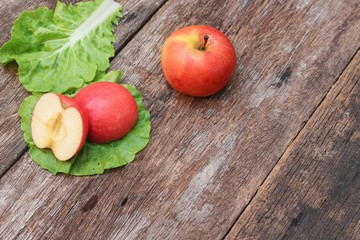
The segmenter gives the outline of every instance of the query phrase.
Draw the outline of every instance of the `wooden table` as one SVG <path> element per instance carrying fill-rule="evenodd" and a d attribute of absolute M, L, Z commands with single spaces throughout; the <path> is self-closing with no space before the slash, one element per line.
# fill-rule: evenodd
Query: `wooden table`
<path fill-rule="evenodd" d="M 272 239 L 360 239 L 360 2 L 356 0 L 278 0 L 258 1 L 236 0 L 122 0 L 124 17 L 116 29 L 116 56 L 112 59 L 111 68 L 123 70 L 123 82 L 137 86 L 144 98 L 144 105 L 150 110 L 152 122 L 151 140 L 146 149 L 141 152 L 131 164 L 96 176 L 80 177 L 61 175 L 54 176 L 39 167 L 30 157 L 20 129 L 20 119 L 17 113 L 20 104 L 28 94 L 18 81 L 16 63 L 0 68 L 0 150 L 1 154 L 0 177 L 0 239 Z M 193 24 L 212 25 L 226 34 L 234 44 L 237 54 L 237 70 L 231 81 L 222 92 L 207 98 L 192 98 L 176 92 L 165 82 L 160 63 L 160 53 L 165 38 L 176 29 Z M 22 11 L 35 9 L 42 4 L 54 9 L 55 0 L 17 1 L 0 0 L 0 45 L 8 40 L 13 22 Z"/>

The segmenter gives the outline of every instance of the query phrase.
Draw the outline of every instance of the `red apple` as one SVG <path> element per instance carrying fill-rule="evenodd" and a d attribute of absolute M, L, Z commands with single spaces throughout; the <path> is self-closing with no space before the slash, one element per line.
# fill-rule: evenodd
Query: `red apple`
<path fill-rule="evenodd" d="M 50 148 L 57 159 L 63 161 L 68 160 L 80 151 L 86 140 L 88 132 L 89 124 L 87 116 L 83 109 L 71 98 L 64 95 L 52 93 L 47 93 L 40 97 L 40 98 L 36 104 L 31 117 L 31 132 L 34 143 L 39 148 Z"/>
<path fill-rule="evenodd" d="M 166 40 L 163 47 L 161 59 L 162 67 L 165 77 L 169 84 L 176 90 L 182 93 L 192 96 L 204 97 L 209 96 L 221 90 L 230 80 L 235 70 L 236 62 L 236 54 L 233 46 L 227 37 L 221 32 L 213 27 L 201 25 L 196 25 L 180 29 L 172 33 Z"/>
<path fill-rule="evenodd" d="M 136 102 L 134 98 L 128 90 L 120 84 L 109 82 L 98 82 L 89 85 L 81 90 L 76 94 L 75 99 L 87 112 L 89 120 L 89 129 L 88 140 L 89 140 L 95 143 L 105 143 L 113 140 L 117 140 L 123 137 L 130 132 L 137 122 L 138 110 Z"/>

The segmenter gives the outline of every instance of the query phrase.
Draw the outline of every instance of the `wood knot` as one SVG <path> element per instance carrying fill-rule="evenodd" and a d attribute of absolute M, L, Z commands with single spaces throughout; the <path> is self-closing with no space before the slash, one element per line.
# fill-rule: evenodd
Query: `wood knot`
<path fill-rule="evenodd" d="M 95 207 L 98 202 L 98 197 L 99 196 L 95 195 L 91 197 L 81 209 L 82 212 L 87 212 L 91 210 Z"/>
<path fill-rule="evenodd" d="M 280 75 L 280 77 L 276 78 L 276 81 L 275 82 L 270 85 L 272 86 L 276 86 L 274 87 L 279 88 L 281 87 L 285 84 L 287 84 L 289 79 L 290 79 L 292 73 L 291 68 L 289 65 Z"/>

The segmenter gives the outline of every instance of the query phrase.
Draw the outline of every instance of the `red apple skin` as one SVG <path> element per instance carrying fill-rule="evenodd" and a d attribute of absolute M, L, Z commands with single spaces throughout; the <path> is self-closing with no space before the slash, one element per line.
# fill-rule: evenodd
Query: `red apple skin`
<path fill-rule="evenodd" d="M 75 154 L 74 155 L 78 153 L 82 148 L 87 138 L 89 129 L 89 123 L 88 116 L 86 112 L 76 101 L 76 100 L 65 95 L 59 94 L 57 94 L 60 100 L 62 107 L 65 109 L 72 107 L 76 108 L 81 116 L 82 120 L 83 128 L 83 134 L 81 140 L 81 142 Z"/>
<path fill-rule="evenodd" d="M 126 88 L 119 84 L 111 82 L 98 82 L 89 85 L 81 90 L 76 94 L 75 99 L 86 111 L 89 119 L 89 129 L 88 140 L 92 142 L 102 144 L 111 141 L 120 139 L 129 133 L 136 124 L 138 116 L 138 108 L 135 99 Z"/>
<path fill-rule="evenodd" d="M 224 88 L 232 77 L 234 73 L 236 65 L 236 52 L 228 37 L 218 30 L 210 26 L 200 25 L 195 25 L 180 29 L 172 33 L 166 40 L 162 49 L 161 62 L 164 75 L 169 84 L 177 91 L 187 95 L 199 97 L 204 97 L 212 95 Z M 199 49 L 204 45 L 204 35 L 209 36 L 205 49 Z"/>

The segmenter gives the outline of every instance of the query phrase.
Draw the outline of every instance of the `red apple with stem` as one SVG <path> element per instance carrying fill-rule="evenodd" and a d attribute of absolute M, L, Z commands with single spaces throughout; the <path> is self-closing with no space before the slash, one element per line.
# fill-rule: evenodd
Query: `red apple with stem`
<path fill-rule="evenodd" d="M 87 112 L 89 120 L 89 129 L 88 140 L 95 143 L 104 143 L 120 139 L 129 133 L 133 128 L 137 122 L 138 112 L 136 101 L 129 91 L 123 86 L 119 84 L 111 82 L 97 82 L 89 85 L 79 91 L 74 98 L 85 110 Z"/>
<path fill-rule="evenodd" d="M 84 110 L 71 98 L 64 95 L 53 93 L 47 93 L 42 95 L 36 104 L 31 117 L 31 132 L 34 143 L 39 148 L 48 148 L 52 150 L 57 159 L 63 161 L 68 160 L 80 151 L 86 140 L 88 132 L 89 124 L 87 116 Z"/>
<path fill-rule="evenodd" d="M 236 63 L 236 55 L 235 50 L 228 37 L 218 30 L 210 26 L 200 25 L 195 25 L 180 29 L 172 33 L 166 40 L 162 49 L 161 62 L 164 75 L 169 84 L 176 90 L 180 92 L 191 96 L 204 97 L 212 95 L 224 88 L 234 74 Z"/>

